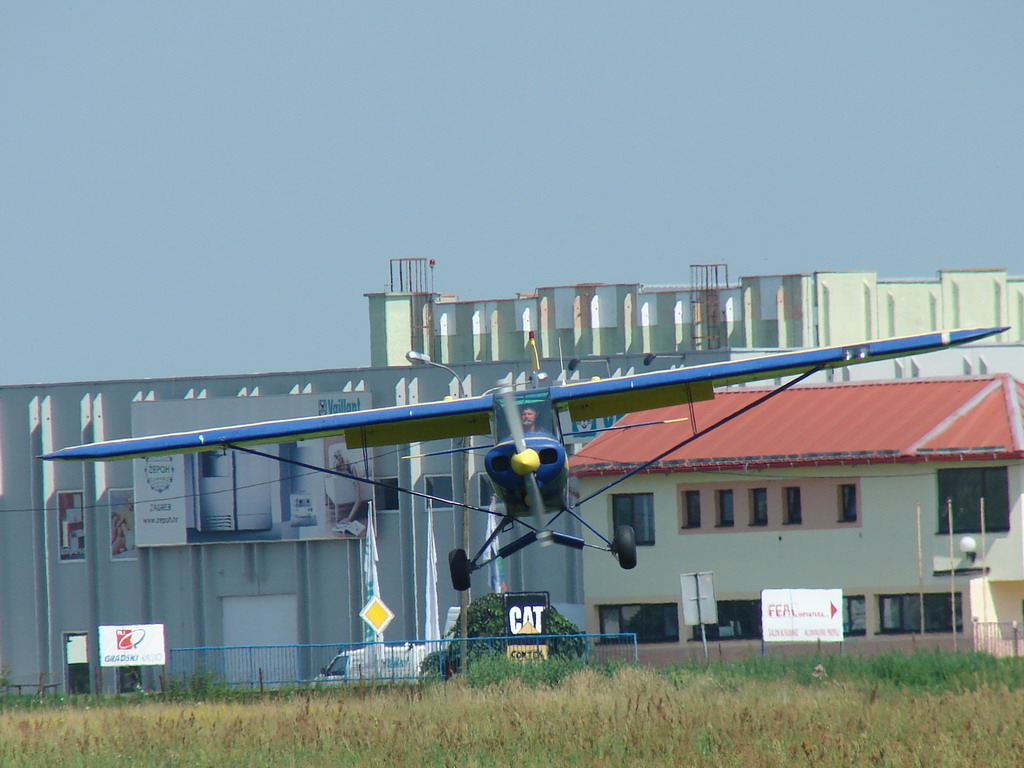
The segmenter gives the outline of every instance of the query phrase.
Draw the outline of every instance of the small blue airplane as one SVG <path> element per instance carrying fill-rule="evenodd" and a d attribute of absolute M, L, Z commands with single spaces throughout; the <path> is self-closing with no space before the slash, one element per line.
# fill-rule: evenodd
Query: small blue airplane
<path fill-rule="evenodd" d="M 263 453 L 256 446 L 344 434 L 348 447 L 372 447 L 489 434 L 494 440 L 484 459 L 485 472 L 504 507 L 501 521 L 473 558 L 462 548 L 450 551 L 449 566 L 454 589 L 469 590 L 471 573 L 498 557 L 505 557 L 535 542 L 554 543 L 582 550 L 586 547 L 612 552 L 623 569 L 635 568 L 637 560 L 634 530 L 620 525 L 610 539 L 583 519 L 577 510 L 585 502 L 693 440 L 740 415 L 740 411 L 704 429 L 681 436 L 681 443 L 635 468 L 586 498 L 570 503 L 568 491 L 569 473 L 561 413 L 575 422 L 712 399 L 715 387 L 794 376 L 756 401 L 760 403 L 816 373 L 855 364 L 926 353 L 983 339 L 1007 331 L 1005 326 L 928 333 L 860 343 L 785 352 L 758 357 L 582 382 L 550 384 L 541 367 L 532 333 L 530 340 L 534 372 L 531 389 L 498 388 L 479 396 L 419 404 L 106 441 L 60 449 L 40 457 L 46 460 L 101 461 L 194 452 L 240 450 L 375 485 L 376 481 Z M 563 513 L 573 518 L 602 543 L 596 545 L 551 527 Z M 496 536 L 513 524 L 524 527 L 525 534 L 487 555 Z M 489 510 L 443 498 L 443 502 L 494 514 Z M 399 489 L 414 496 L 431 496 L 406 489 Z"/>

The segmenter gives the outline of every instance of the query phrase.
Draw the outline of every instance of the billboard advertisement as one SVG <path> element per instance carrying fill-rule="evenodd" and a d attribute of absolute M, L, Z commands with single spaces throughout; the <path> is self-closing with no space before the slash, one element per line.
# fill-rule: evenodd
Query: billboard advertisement
<path fill-rule="evenodd" d="M 79 561 L 85 560 L 84 500 L 84 491 L 70 491 L 57 493 L 58 547 L 58 556 L 60 562 Z"/>
<path fill-rule="evenodd" d="M 356 479 L 318 472 L 289 462 L 330 469 L 357 477 L 367 477 L 369 458 L 363 450 L 350 449 L 342 436 L 257 447 L 266 457 L 229 449 L 193 454 L 148 457 L 134 461 L 134 547 L 227 542 L 276 541 L 364 537 L 373 487 Z M 133 415 L 133 426 L 139 435 L 327 413 L 367 408 L 368 395 L 347 393 L 335 396 L 291 396 L 143 403 Z"/>
<path fill-rule="evenodd" d="M 529 637 L 533 635 L 549 635 L 548 619 L 549 607 L 549 594 L 545 592 L 521 592 L 519 593 L 504 593 L 502 597 L 505 614 L 505 629 L 507 636 L 515 638 L 515 642 L 510 642 L 506 648 L 507 658 L 517 661 L 534 661 L 548 659 L 548 644 Z"/>
<path fill-rule="evenodd" d="M 843 642 L 842 589 L 764 589 L 761 596 L 763 642 Z"/>
<path fill-rule="evenodd" d="M 123 666 L 165 665 L 166 657 L 163 624 L 146 624 L 142 625 L 120 625 L 98 626 L 100 665 L 104 667 Z"/>

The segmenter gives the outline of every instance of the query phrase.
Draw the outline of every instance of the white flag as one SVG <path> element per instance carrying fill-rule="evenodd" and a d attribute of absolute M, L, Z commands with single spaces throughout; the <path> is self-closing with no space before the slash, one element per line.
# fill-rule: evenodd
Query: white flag
<path fill-rule="evenodd" d="M 367 516 L 367 528 L 363 542 L 364 546 L 364 562 L 363 567 L 366 586 L 366 600 L 367 604 L 373 597 L 380 597 L 377 567 L 378 557 L 376 538 L 375 511 L 371 503 Z M 366 641 L 381 641 L 383 637 L 368 627 Z"/>
<path fill-rule="evenodd" d="M 439 620 L 437 582 L 437 557 L 434 534 L 432 503 L 429 504 L 427 514 L 427 537 L 425 593 L 425 614 L 424 641 L 436 641 L 441 639 L 441 632 Z"/>
<path fill-rule="evenodd" d="M 498 556 L 499 547 L 497 537 L 495 537 L 487 549 L 487 556 L 492 558 L 489 567 L 489 579 L 491 591 L 495 593 L 503 593 L 507 591 L 507 587 L 504 581 L 504 573 L 502 557 Z M 497 526 L 500 516 L 497 512 L 498 503 L 496 496 L 492 496 L 489 508 L 490 512 L 487 517 L 486 537 L 490 537 Z"/>

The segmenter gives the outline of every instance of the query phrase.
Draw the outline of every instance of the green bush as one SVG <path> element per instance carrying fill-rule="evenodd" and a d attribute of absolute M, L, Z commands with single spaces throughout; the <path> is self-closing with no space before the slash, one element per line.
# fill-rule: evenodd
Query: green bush
<path fill-rule="evenodd" d="M 558 685 L 568 676 L 583 669 L 588 665 L 580 659 L 553 657 L 542 661 L 528 662 L 518 662 L 498 655 L 476 659 L 469 665 L 466 678 L 470 685 L 476 687 L 502 683 L 508 680 L 516 680 L 528 686 L 545 686 L 552 687 Z"/>

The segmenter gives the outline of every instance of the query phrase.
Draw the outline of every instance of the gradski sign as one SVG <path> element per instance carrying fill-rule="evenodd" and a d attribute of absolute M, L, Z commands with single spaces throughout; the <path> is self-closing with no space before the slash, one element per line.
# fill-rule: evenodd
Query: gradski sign
<path fill-rule="evenodd" d="M 161 666 L 166 663 L 166 657 L 163 624 L 147 624 L 145 625 L 119 625 L 99 626 L 99 649 L 101 666 L 133 666 L 156 665 Z"/>

